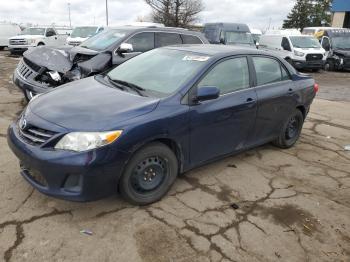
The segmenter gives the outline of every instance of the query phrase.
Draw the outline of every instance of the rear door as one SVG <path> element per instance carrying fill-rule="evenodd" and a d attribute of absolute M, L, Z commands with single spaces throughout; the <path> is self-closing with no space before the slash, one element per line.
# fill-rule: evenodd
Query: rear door
<path fill-rule="evenodd" d="M 296 108 L 295 87 L 288 72 L 278 59 L 266 56 L 252 56 L 251 61 L 254 66 L 255 76 L 256 76 L 254 81 L 256 86 L 255 88 L 258 100 L 258 106 L 256 122 L 253 135 L 250 141 L 252 144 L 259 144 L 270 140 L 276 137 L 279 133 L 284 122 L 290 113 Z"/>
<path fill-rule="evenodd" d="M 257 106 L 257 97 L 254 88 L 251 88 L 250 73 L 247 57 L 240 57 L 230 58 L 219 62 L 213 66 L 211 70 L 200 80 L 196 87 L 198 89 L 204 86 L 214 86 L 220 89 L 220 97 L 213 100 L 205 101 L 190 107 L 190 133 L 191 163 L 195 165 L 219 156 L 227 154 L 241 149 L 245 146 L 247 138 L 254 128 Z"/>

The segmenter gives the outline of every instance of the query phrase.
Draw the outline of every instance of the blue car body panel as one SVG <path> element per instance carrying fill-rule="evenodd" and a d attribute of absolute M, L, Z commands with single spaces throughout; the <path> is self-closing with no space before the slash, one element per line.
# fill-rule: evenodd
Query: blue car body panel
<path fill-rule="evenodd" d="M 74 201 L 84 201 L 97 199 L 111 194 L 117 191 L 118 181 L 128 161 L 139 148 L 152 141 L 159 141 L 171 146 L 179 160 L 180 168 L 179 172 L 184 172 L 218 158 L 250 148 L 273 140 L 279 135 L 282 125 L 287 116 L 298 107 L 306 115 L 315 96 L 314 81 L 310 76 L 299 74 L 281 58 L 280 61 L 288 70 L 291 76 L 291 80 L 256 87 L 255 74 L 250 60 L 250 73 L 251 87 L 243 90 L 223 95 L 216 99 L 205 101 L 198 104 L 191 103 L 191 93 L 195 92 L 195 84 L 211 66 L 221 59 L 232 56 L 269 55 L 256 50 L 236 48 L 224 46 L 167 47 L 183 50 L 187 50 L 212 56 L 198 73 L 173 94 L 164 98 L 145 97 L 113 88 L 93 78 L 88 78 L 65 85 L 32 101 L 23 114 L 28 124 L 56 133 L 51 139 L 39 146 L 29 145 L 19 133 L 18 120 L 8 128 L 8 144 L 24 167 L 22 174 L 32 185 L 45 194 Z M 112 130 L 123 130 L 121 137 L 113 143 L 104 147 L 81 153 L 53 149 L 54 144 L 65 134 L 74 131 L 109 131 Z M 26 169 L 38 171 L 48 181 L 48 186 L 44 187 L 35 182 L 31 176 L 26 173 Z M 71 193 L 66 179 L 78 176 L 78 186 Z"/>

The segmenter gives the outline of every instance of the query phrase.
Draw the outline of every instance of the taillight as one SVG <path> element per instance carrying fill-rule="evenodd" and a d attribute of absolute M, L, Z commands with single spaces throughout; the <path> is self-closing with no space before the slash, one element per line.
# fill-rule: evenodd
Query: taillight
<path fill-rule="evenodd" d="M 314 90 L 316 94 L 319 90 L 319 86 L 316 82 L 314 85 Z"/>

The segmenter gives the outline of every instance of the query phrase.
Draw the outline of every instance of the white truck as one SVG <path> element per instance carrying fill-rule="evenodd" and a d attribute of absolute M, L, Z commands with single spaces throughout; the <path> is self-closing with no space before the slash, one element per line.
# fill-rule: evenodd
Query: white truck
<path fill-rule="evenodd" d="M 299 70 L 304 69 L 310 69 L 314 71 L 317 71 L 323 68 L 326 61 L 326 51 L 322 47 L 319 42 L 315 37 L 306 35 L 301 35 L 300 31 L 286 30 L 280 30 L 279 32 L 275 30 L 275 32 L 269 32 L 269 34 L 265 34 L 260 37 L 260 49 L 266 49 L 275 53 L 276 54 L 281 56 L 297 69 Z"/>
<path fill-rule="evenodd" d="M 13 36 L 17 35 L 21 33 L 21 29 L 19 26 L 19 25 L 7 23 L 0 23 L 0 50 L 2 50 L 9 45 L 9 41 L 8 39 Z"/>
<path fill-rule="evenodd" d="M 22 53 L 30 48 L 43 45 L 50 46 L 59 46 L 64 45 L 68 36 L 67 34 L 60 34 L 52 27 L 30 27 L 23 30 L 20 35 L 14 36 L 9 39 L 9 43 L 8 48 L 11 54 L 16 53 Z"/>

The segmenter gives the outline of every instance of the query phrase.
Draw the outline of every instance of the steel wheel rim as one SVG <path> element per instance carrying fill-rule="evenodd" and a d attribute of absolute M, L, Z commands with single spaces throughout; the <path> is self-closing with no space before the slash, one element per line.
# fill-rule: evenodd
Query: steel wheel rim
<path fill-rule="evenodd" d="M 298 133 L 299 129 L 299 123 L 296 117 L 294 116 L 292 117 L 291 117 L 287 125 L 286 134 L 285 134 L 287 139 L 292 139 L 296 137 Z"/>
<path fill-rule="evenodd" d="M 134 169 L 133 169 L 130 182 L 131 182 L 131 186 L 134 191 L 140 194 L 145 194 L 157 190 L 163 183 L 165 179 L 168 175 L 169 169 L 167 160 L 159 156 L 151 156 L 153 157 L 148 157 L 138 163 Z"/>

